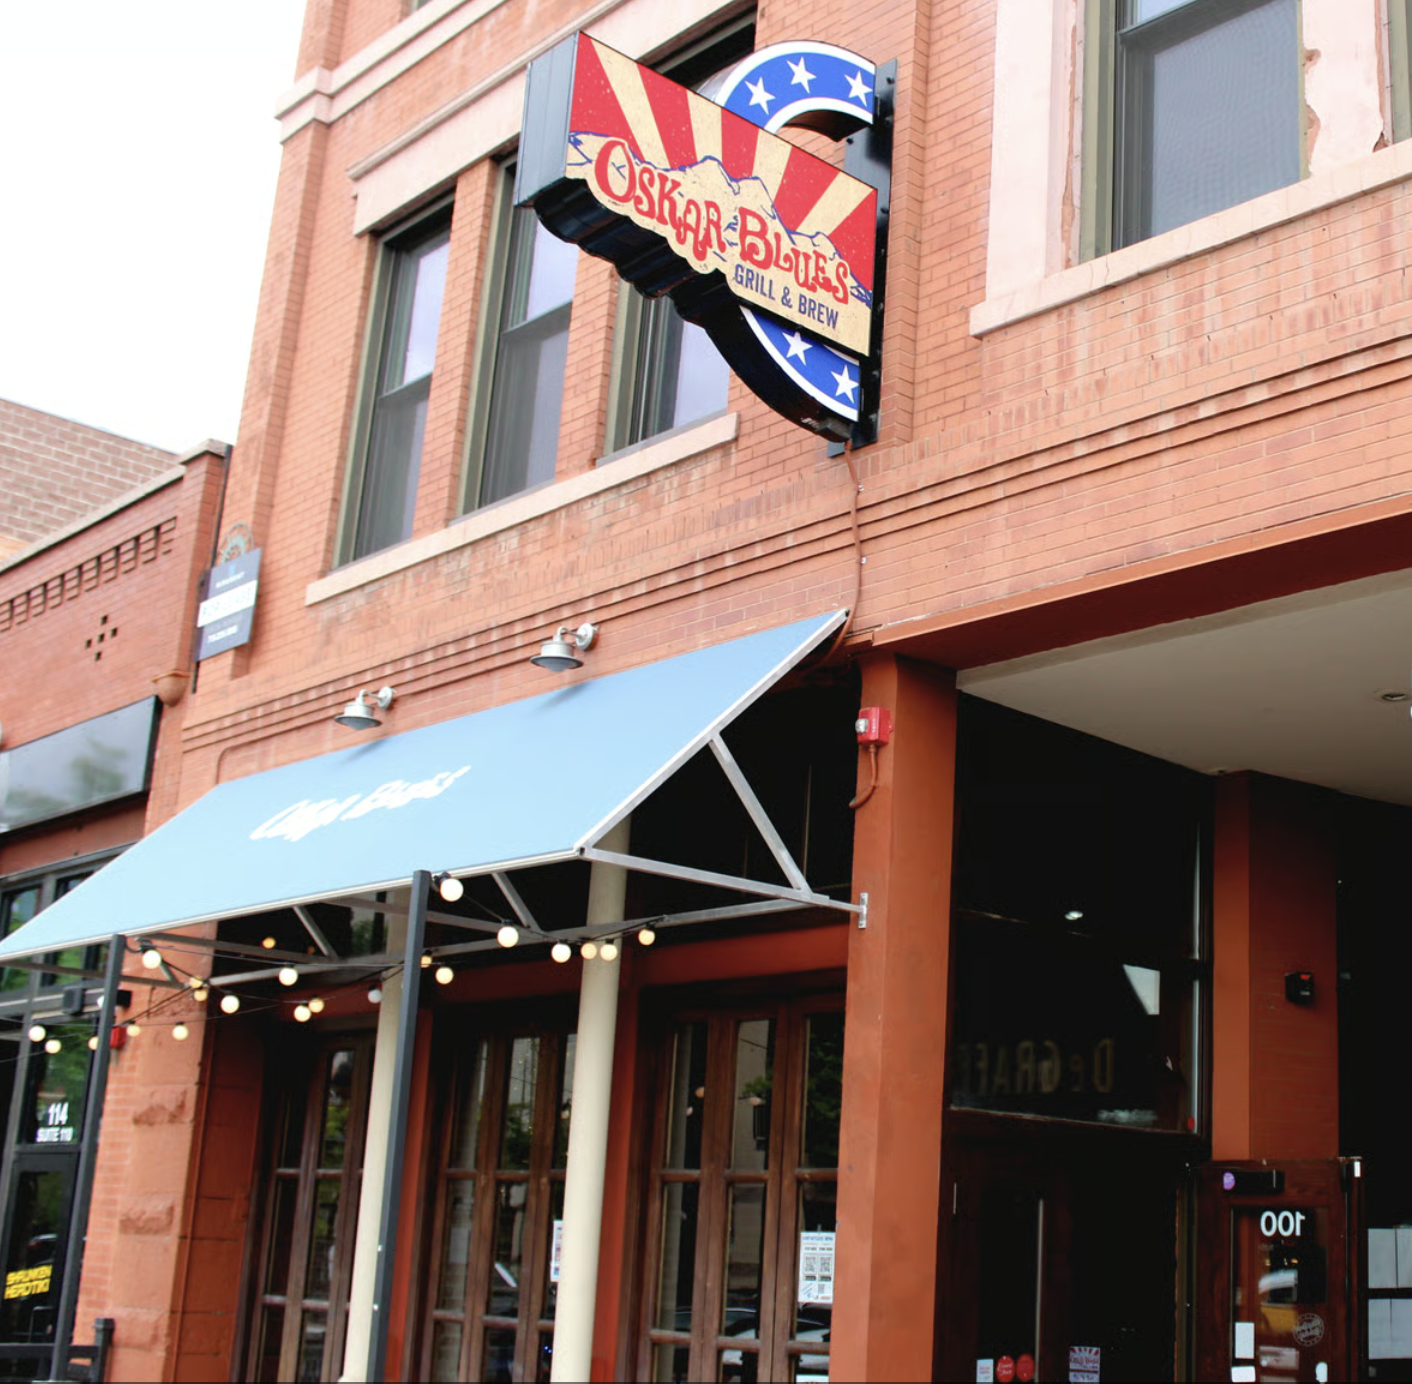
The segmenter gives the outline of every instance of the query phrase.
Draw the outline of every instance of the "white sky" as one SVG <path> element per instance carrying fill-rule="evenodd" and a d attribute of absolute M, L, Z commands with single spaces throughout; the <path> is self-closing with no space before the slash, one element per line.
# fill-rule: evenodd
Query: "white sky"
<path fill-rule="evenodd" d="M 172 450 L 183 451 L 209 437 L 235 442 L 280 151 L 274 104 L 293 81 L 304 0 L 8 0 L 0 5 L 0 397 Z"/>

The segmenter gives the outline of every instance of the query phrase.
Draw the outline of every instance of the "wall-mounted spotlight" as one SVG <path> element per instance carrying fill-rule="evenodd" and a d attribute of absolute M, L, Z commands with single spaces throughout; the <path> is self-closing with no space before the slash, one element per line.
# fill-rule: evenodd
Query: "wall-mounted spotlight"
<path fill-rule="evenodd" d="M 531 658 L 533 664 L 549 670 L 559 672 L 581 667 L 584 663 L 577 653 L 587 651 L 594 643 L 599 626 L 589 623 L 584 623 L 572 632 L 567 625 L 560 626 L 554 638 L 542 644 L 538 655 Z"/>
<path fill-rule="evenodd" d="M 355 730 L 367 730 L 382 724 L 374 713 L 374 707 L 386 711 L 394 701 L 395 693 L 392 687 L 384 686 L 374 695 L 364 690 L 360 691 L 355 700 L 346 705 L 342 712 L 334 718 L 337 723 Z M 371 695 L 374 701 L 370 706 L 368 699 Z"/>

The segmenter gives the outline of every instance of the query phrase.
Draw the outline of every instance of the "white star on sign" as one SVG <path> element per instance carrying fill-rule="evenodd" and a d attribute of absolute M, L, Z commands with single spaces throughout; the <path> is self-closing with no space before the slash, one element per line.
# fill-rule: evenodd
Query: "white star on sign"
<path fill-rule="evenodd" d="M 847 78 L 850 89 L 849 94 L 850 99 L 858 99 L 867 105 L 867 98 L 872 94 L 872 89 L 866 85 L 860 70 L 852 77 Z"/>
<path fill-rule="evenodd" d="M 776 98 L 765 90 L 763 76 L 754 83 L 746 82 L 747 88 L 752 94 L 749 105 L 753 106 L 758 105 L 768 114 L 768 104 Z"/>
<path fill-rule="evenodd" d="M 813 343 L 804 341 L 800 333 L 797 331 L 791 334 L 785 334 L 784 339 L 788 344 L 787 360 L 798 357 L 801 363 L 805 362 L 805 354 L 811 347 Z"/>
<path fill-rule="evenodd" d="M 849 403 L 854 403 L 853 392 L 857 386 L 857 382 L 852 377 L 845 365 L 841 371 L 833 374 L 832 378 L 836 381 L 836 396 L 845 396 Z"/>
<path fill-rule="evenodd" d="M 817 76 L 807 70 L 805 57 L 801 57 L 797 63 L 787 60 L 793 75 L 790 85 L 802 85 L 808 95 L 812 93 L 809 84 Z"/>

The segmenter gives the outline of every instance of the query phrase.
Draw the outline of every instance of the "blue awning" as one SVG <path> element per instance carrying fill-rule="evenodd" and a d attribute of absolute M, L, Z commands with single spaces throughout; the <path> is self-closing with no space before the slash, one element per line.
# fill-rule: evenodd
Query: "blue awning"
<path fill-rule="evenodd" d="M 450 871 L 466 876 L 582 857 L 654 789 L 843 623 L 844 612 L 836 612 L 567 687 L 220 785 L 0 943 L 0 961 L 99 942 L 118 932 L 136 934 L 408 885 L 415 870 Z"/>

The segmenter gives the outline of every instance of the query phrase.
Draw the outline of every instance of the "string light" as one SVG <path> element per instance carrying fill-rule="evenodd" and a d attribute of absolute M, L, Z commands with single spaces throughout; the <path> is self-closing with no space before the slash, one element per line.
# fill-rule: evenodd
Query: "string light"
<path fill-rule="evenodd" d="M 178 1022 L 172 1029 L 172 1038 L 176 1041 L 185 1041 L 189 1036 L 189 1030 L 186 1024 Z"/>
<path fill-rule="evenodd" d="M 196 1002 L 200 1004 L 204 1004 L 209 999 L 210 991 L 204 984 L 193 991 L 193 997 Z"/>
<path fill-rule="evenodd" d="M 517 928 L 507 923 L 497 931 L 497 941 L 499 945 L 507 949 L 516 946 L 519 940 L 519 932 Z"/>
<path fill-rule="evenodd" d="M 188 977 L 188 985 L 194 990 L 200 990 L 204 984 L 204 979 L 200 976 L 194 974 Z"/>
<path fill-rule="evenodd" d="M 129 1037 L 137 1037 L 142 1031 L 138 1023 L 130 1021 L 126 1026 Z"/>
<path fill-rule="evenodd" d="M 314 997 L 307 1000 L 308 1007 L 312 1013 L 317 1014 L 322 1012 L 325 1007 L 325 1001 L 319 997 Z"/>
<path fill-rule="evenodd" d="M 308 1022 L 311 1017 L 312 1011 L 308 1005 L 302 1003 L 294 1007 L 293 1016 L 296 1021 L 300 1023 Z"/>
<path fill-rule="evenodd" d="M 153 970 L 161 966 L 163 959 L 161 952 L 155 948 L 148 948 L 142 952 L 141 959 L 142 964 L 146 969 Z"/>
<path fill-rule="evenodd" d="M 273 949 L 276 945 L 276 939 L 272 936 L 267 936 L 262 939 L 261 946 L 266 949 Z"/>
<path fill-rule="evenodd" d="M 427 969 L 431 967 L 433 959 L 430 953 L 425 953 L 421 954 L 420 963 L 422 969 Z"/>
<path fill-rule="evenodd" d="M 41 1024 L 36 1023 L 29 1028 L 28 1033 L 28 1038 L 33 1043 L 40 1043 L 44 1041 L 47 1036 L 47 1029 Z"/>
<path fill-rule="evenodd" d="M 44 1045 L 46 1053 L 53 1055 L 58 1054 L 62 1048 L 62 1042 L 57 1038 L 51 1038 L 46 1041 Z"/>
<path fill-rule="evenodd" d="M 566 963 L 572 955 L 572 951 L 567 943 L 560 941 L 554 944 L 551 950 L 551 956 L 554 961 L 561 964 Z"/>
<path fill-rule="evenodd" d="M 442 965 L 435 970 L 435 979 L 438 984 L 444 985 L 449 984 L 454 977 L 454 971 L 450 966 Z"/>
<path fill-rule="evenodd" d="M 619 949 L 615 940 L 610 939 L 602 943 L 599 954 L 601 959 L 608 962 L 613 961 L 617 959 Z"/>
<path fill-rule="evenodd" d="M 291 987 L 296 984 L 299 978 L 299 972 L 294 966 L 287 966 L 280 969 L 278 976 L 279 983 L 287 987 Z"/>
<path fill-rule="evenodd" d="M 223 996 L 220 1002 L 220 1007 L 223 1012 L 229 1015 L 233 1015 L 240 1009 L 241 1003 L 240 998 L 231 992 Z"/>
<path fill-rule="evenodd" d="M 381 1003 L 383 996 L 382 988 L 378 986 L 374 986 L 368 992 L 368 999 L 370 1003 L 376 1005 Z"/>
<path fill-rule="evenodd" d="M 88 1037 L 87 1043 L 90 1050 L 96 1051 L 99 1045 L 99 1041 L 96 1035 Z"/>
<path fill-rule="evenodd" d="M 598 945 L 594 942 L 590 940 L 584 942 L 579 950 L 583 960 L 590 961 L 594 959 L 598 956 Z"/>
<path fill-rule="evenodd" d="M 643 927 L 637 934 L 639 943 L 644 946 L 649 946 L 653 945 L 656 939 L 656 933 L 651 927 Z"/>
<path fill-rule="evenodd" d="M 460 900 L 464 894 L 464 883 L 459 879 L 448 875 L 440 878 L 438 884 L 439 893 L 443 900 L 454 903 Z"/>

